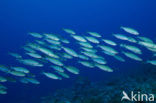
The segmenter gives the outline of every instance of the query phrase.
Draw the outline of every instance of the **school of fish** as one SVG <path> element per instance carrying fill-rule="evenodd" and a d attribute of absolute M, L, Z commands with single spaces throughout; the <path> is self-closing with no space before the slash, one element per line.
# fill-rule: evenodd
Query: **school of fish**
<path fill-rule="evenodd" d="M 108 62 L 109 56 L 114 59 L 120 62 L 125 62 L 130 59 L 135 61 L 148 63 L 152 65 L 156 65 L 156 60 L 146 59 L 145 60 L 141 57 L 145 48 L 153 53 L 153 57 L 156 56 L 156 43 L 149 38 L 141 36 L 139 32 L 133 28 L 127 27 L 122 26 L 121 28 L 124 33 L 120 34 L 117 33 L 110 35 L 115 39 L 111 40 L 104 38 L 102 34 L 95 32 L 87 32 L 83 35 L 77 34 L 74 30 L 70 29 L 63 29 L 65 35 L 61 35 L 50 33 L 39 33 L 31 32 L 27 34 L 34 40 L 25 44 L 22 48 L 23 52 L 22 54 L 14 52 L 10 52 L 8 53 L 12 58 L 16 60 L 19 65 L 0 65 L 0 72 L 5 75 L 0 75 L 0 94 L 7 94 L 7 89 L 8 89 L 5 85 L 6 82 L 16 83 L 17 81 L 26 84 L 30 83 L 35 84 L 40 84 L 39 78 L 36 77 L 40 75 L 50 78 L 48 79 L 61 80 L 64 78 L 70 78 L 71 74 L 79 75 L 81 69 L 79 65 L 85 68 L 90 68 L 99 69 L 106 72 L 113 72 L 115 67 L 110 67 L 112 62 Z M 37 73 L 31 72 L 36 69 Z"/>

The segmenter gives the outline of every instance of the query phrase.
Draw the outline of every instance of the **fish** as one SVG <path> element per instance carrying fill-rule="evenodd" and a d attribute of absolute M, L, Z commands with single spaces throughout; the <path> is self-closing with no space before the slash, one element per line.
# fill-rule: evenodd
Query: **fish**
<path fill-rule="evenodd" d="M 42 56 L 36 53 L 25 53 L 28 55 L 33 58 L 37 58 L 38 59 L 42 58 Z"/>
<path fill-rule="evenodd" d="M 46 38 L 57 41 L 61 40 L 55 35 L 57 34 L 52 34 L 44 33 L 46 34 L 43 34 Z"/>
<path fill-rule="evenodd" d="M 102 53 L 103 53 L 110 56 L 115 56 L 116 54 L 106 51 L 102 51 Z"/>
<path fill-rule="evenodd" d="M 32 32 L 31 32 L 29 33 L 28 34 L 36 38 L 42 38 L 44 36 L 38 33 Z"/>
<path fill-rule="evenodd" d="M 86 42 L 79 42 L 79 46 L 80 45 L 87 48 L 93 48 L 93 47 L 90 43 Z"/>
<path fill-rule="evenodd" d="M 104 43 L 105 42 L 107 44 L 114 46 L 118 45 L 114 42 L 114 41 L 106 39 L 102 39 Z"/>
<path fill-rule="evenodd" d="M 65 78 L 70 78 L 70 76 L 64 72 L 55 71 L 56 73 Z"/>
<path fill-rule="evenodd" d="M 62 57 L 66 59 L 73 59 L 73 56 L 70 55 L 66 53 L 63 53 Z"/>
<path fill-rule="evenodd" d="M 99 56 L 98 55 L 94 53 L 88 52 L 84 51 L 86 52 L 82 51 L 81 53 L 82 53 L 86 56 L 92 58 L 99 58 Z"/>
<path fill-rule="evenodd" d="M 38 50 L 44 54 L 53 58 L 59 58 L 59 56 L 57 55 L 52 51 L 48 49 L 43 47 L 39 47 Z"/>
<path fill-rule="evenodd" d="M 29 47 L 24 46 L 23 49 L 28 52 L 31 53 L 36 53 L 36 51 Z"/>
<path fill-rule="evenodd" d="M 94 68 L 94 67 L 93 63 L 86 61 L 78 61 L 78 63 L 82 64 L 82 65 L 90 68 Z"/>
<path fill-rule="evenodd" d="M 84 37 L 77 35 L 71 35 L 74 39 L 80 42 L 87 42 L 87 41 Z"/>
<path fill-rule="evenodd" d="M 43 67 L 43 64 L 42 64 L 35 60 L 31 59 L 21 59 L 18 61 L 26 65 L 30 66 L 39 67 Z"/>
<path fill-rule="evenodd" d="M 7 94 L 7 90 L 6 92 L 7 88 L 8 87 L 6 87 L 1 84 L 0 85 L 0 94 L 3 95 Z"/>
<path fill-rule="evenodd" d="M 152 40 L 149 38 L 141 36 L 138 36 L 137 38 L 142 41 L 145 42 L 154 43 L 153 40 Z"/>
<path fill-rule="evenodd" d="M 22 77 L 26 76 L 26 74 L 22 72 L 18 71 L 13 71 L 15 70 L 11 71 L 10 70 L 9 74 L 20 77 Z"/>
<path fill-rule="evenodd" d="M 70 72 L 74 74 L 79 74 L 80 71 L 78 71 L 80 70 L 75 67 L 71 66 L 64 66 L 65 69 Z"/>
<path fill-rule="evenodd" d="M 47 44 L 43 41 L 39 40 L 35 40 L 36 43 L 40 45 L 45 45 Z"/>
<path fill-rule="evenodd" d="M 147 48 L 151 48 L 156 49 L 156 44 L 154 43 L 147 42 L 141 41 L 139 41 L 138 44 L 143 46 Z"/>
<path fill-rule="evenodd" d="M 78 54 L 72 49 L 66 47 L 62 47 L 65 52 L 74 57 L 78 57 Z"/>
<path fill-rule="evenodd" d="M 60 45 L 62 43 L 59 41 L 49 39 L 45 39 L 45 41 L 53 45 Z"/>
<path fill-rule="evenodd" d="M 20 78 L 19 80 L 21 83 L 28 84 L 30 82 L 25 78 Z"/>
<path fill-rule="evenodd" d="M 46 57 L 45 59 L 54 64 L 58 66 L 63 66 L 64 65 L 60 60 L 49 57 Z"/>
<path fill-rule="evenodd" d="M 114 37 L 121 40 L 125 40 L 128 41 L 128 37 L 122 34 L 113 34 Z"/>
<path fill-rule="evenodd" d="M 60 51 L 62 49 L 61 46 L 55 45 L 48 45 L 48 46 L 50 49 Z"/>
<path fill-rule="evenodd" d="M 95 32 L 86 32 L 92 36 L 99 38 L 102 37 L 99 33 Z"/>
<path fill-rule="evenodd" d="M 33 84 L 37 84 L 37 85 L 41 83 L 35 78 L 27 77 L 24 78 L 29 82 Z"/>
<path fill-rule="evenodd" d="M 99 64 L 107 64 L 107 61 L 105 59 L 101 58 L 92 58 L 93 61 Z"/>
<path fill-rule="evenodd" d="M 58 78 L 58 80 L 62 80 L 62 78 L 52 73 L 47 72 L 43 72 L 44 75 L 49 78 L 57 80 Z"/>
<path fill-rule="evenodd" d="M 147 47 L 148 50 L 152 52 L 156 53 L 156 48 L 149 48 Z"/>
<path fill-rule="evenodd" d="M 95 49 L 88 48 L 84 47 L 81 47 L 81 49 L 87 52 L 96 53 L 98 51 Z"/>
<path fill-rule="evenodd" d="M 1 84 L 0 85 L 0 90 L 4 90 L 9 89 L 7 87 Z"/>
<path fill-rule="evenodd" d="M 156 65 L 156 60 L 147 60 L 146 63 L 149 63 L 153 65 Z"/>
<path fill-rule="evenodd" d="M 54 65 L 50 66 L 50 67 L 57 71 L 62 72 L 64 72 L 64 69 L 62 67 L 58 66 L 55 66 Z"/>
<path fill-rule="evenodd" d="M 8 54 L 12 56 L 13 57 L 17 58 L 18 59 L 22 58 L 23 57 L 19 54 L 10 52 Z"/>
<path fill-rule="evenodd" d="M 79 54 L 78 57 L 79 58 L 85 60 L 89 60 L 89 58 L 87 56 Z"/>
<path fill-rule="evenodd" d="M 132 43 L 136 43 L 139 42 L 135 39 L 131 37 L 128 37 L 128 40 L 126 40 Z"/>
<path fill-rule="evenodd" d="M 61 39 L 61 42 L 67 44 L 71 43 L 70 42 L 69 40 L 65 39 Z"/>
<path fill-rule="evenodd" d="M 123 57 L 116 55 L 112 56 L 117 60 L 122 61 L 120 62 L 125 62 L 125 59 Z"/>
<path fill-rule="evenodd" d="M 142 59 L 138 56 L 132 53 L 128 52 L 122 52 L 123 54 L 129 58 L 130 58 L 137 61 L 142 61 Z"/>
<path fill-rule="evenodd" d="M 92 43 L 99 44 L 101 42 L 99 40 L 93 37 L 89 36 L 85 36 L 85 37 L 88 41 Z"/>
<path fill-rule="evenodd" d="M 99 45 L 98 47 L 99 47 L 103 50 L 110 53 L 114 54 L 118 54 L 118 51 L 117 51 L 111 47 L 103 45 Z"/>
<path fill-rule="evenodd" d="M 127 36 L 126 36 L 123 34 L 113 34 L 114 37 L 120 40 L 128 41 L 133 43 L 137 43 L 138 41 L 135 39 L 131 37 Z"/>
<path fill-rule="evenodd" d="M 7 82 L 7 79 L 4 77 L 0 76 L 0 82 Z"/>
<path fill-rule="evenodd" d="M 8 67 L 1 65 L 0 66 L 0 71 L 7 73 L 10 71 Z"/>
<path fill-rule="evenodd" d="M 25 46 L 29 47 L 34 50 L 39 50 L 37 49 L 41 46 L 39 44 L 33 43 L 29 43 Z"/>
<path fill-rule="evenodd" d="M 11 69 L 16 71 L 25 73 L 29 73 L 31 72 L 27 69 L 23 67 L 10 67 Z"/>
<path fill-rule="evenodd" d="M 76 32 L 70 29 L 64 28 L 63 29 L 64 31 L 69 34 L 74 34 L 72 35 L 76 34 Z"/>
<path fill-rule="evenodd" d="M 138 54 L 142 54 L 141 48 L 140 50 L 138 47 L 136 47 L 131 45 L 121 44 L 120 43 L 120 47 L 122 47 L 126 48 L 126 49 Z"/>
<path fill-rule="evenodd" d="M 95 64 L 95 66 L 102 70 L 103 70 L 107 72 L 114 72 L 112 71 L 114 70 L 109 67 L 105 65 L 99 64 Z"/>
<path fill-rule="evenodd" d="M 7 91 L 3 90 L 5 89 L 0 89 L 0 94 L 4 95 L 7 94 Z"/>
<path fill-rule="evenodd" d="M 134 35 L 139 35 L 139 32 L 136 30 L 132 28 L 128 27 L 121 26 L 120 28 L 126 32 Z"/>

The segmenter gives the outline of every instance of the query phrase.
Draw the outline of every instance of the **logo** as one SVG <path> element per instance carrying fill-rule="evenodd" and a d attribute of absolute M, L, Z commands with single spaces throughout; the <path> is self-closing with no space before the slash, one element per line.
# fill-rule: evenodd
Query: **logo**
<path fill-rule="evenodd" d="M 123 96 L 121 99 L 121 101 L 127 100 L 130 101 L 140 101 L 138 102 L 142 101 L 143 102 L 144 101 L 153 102 L 155 98 L 154 95 L 155 94 L 143 94 L 139 92 L 135 93 L 132 91 L 131 90 L 131 95 L 130 96 L 124 91 L 122 92 Z"/>

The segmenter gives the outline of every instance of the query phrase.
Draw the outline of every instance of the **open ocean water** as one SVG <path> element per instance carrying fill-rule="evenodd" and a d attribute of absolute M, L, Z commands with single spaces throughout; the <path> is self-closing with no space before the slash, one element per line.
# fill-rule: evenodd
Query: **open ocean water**
<path fill-rule="evenodd" d="M 154 103 L 154 97 L 156 93 L 156 25 L 156 0 L 1 0 L 0 3 L 0 103 L 129 103 L 138 102 L 145 103 L 149 102 Z M 131 95 L 132 91 L 137 94 L 136 99 L 131 99 Z M 121 100 L 124 94 L 123 91 L 128 95 L 129 99 L 125 99 Z M 138 99 L 140 94 L 147 94 L 147 98 L 143 98 Z M 119 58 L 115 60 L 115 56 L 119 56 L 124 59 Z M 83 65 L 82 62 L 90 66 L 90 67 Z M 81 59 L 80 55 L 86 57 Z M 115 37 L 114 35 L 120 36 L 120 38 Z M 86 38 L 90 36 L 90 40 Z M 107 43 L 103 41 L 107 39 Z M 60 73 L 64 73 L 64 75 L 58 74 Z M 26 46 L 28 50 L 24 49 Z M 141 51 L 138 53 L 138 49 Z M 62 40 L 67 40 L 66 42 Z"/>

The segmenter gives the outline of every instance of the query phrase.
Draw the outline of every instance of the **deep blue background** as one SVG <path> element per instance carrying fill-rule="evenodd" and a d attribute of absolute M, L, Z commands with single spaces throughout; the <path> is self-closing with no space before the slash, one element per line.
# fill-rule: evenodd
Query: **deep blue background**
<path fill-rule="evenodd" d="M 141 35 L 153 38 L 156 38 L 156 1 L 154 0 L 1 0 L 0 3 L 0 64 L 10 65 L 14 63 L 13 59 L 10 58 L 7 54 L 7 52 L 12 51 L 19 52 L 22 45 L 29 41 L 28 32 L 51 32 L 58 33 L 62 34 L 62 28 L 70 28 L 74 30 L 79 33 L 83 33 L 87 31 L 96 31 L 100 33 L 105 37 L 110 38 L 111 33 L 117 33 L 121 32 L 120 26 L 127 26 L 135 28 L 141 33 Z M 24 85 L 17 83 L 14 84 L 10 83 L 7 84 L 10 89 L 8 90 L 9 94 L 4 96 L 0 96 L 0 102 L 4 103 L 36 103 L 32 100 L 37 100 L 41 96 L 47 95 L 51 90 L 51 94 L 55 89 L 63 88 L 71 86 L 74 80 L 75 76 L 73 74 L 72 79 L 61 81 L 55 81 L 47 79 L 41 76 L 41 85 L 37 86 L 33 85 Z M 121 65 L 112 60 L 112 62 L 110 65 L 114 67 L 116 71 L 112 74 L 99 71 L 101 70 L 94 70 L 83 68 L 85 69 L 81 71 L 81 75 L 89 78 L 93 81 L 108 80 L 111 78 L 116 78 L 119 74 L 123 74 L 127 75 L 129 71 L 134 72 L 136 68 L 140 68 L 139 67 L 138 63 L 133 61 L 128 61 L 128 63 L 121 63 Z M 149 55 L 145 52 L 146 56 Z M 130 66 L 134 64 L 134 67 Z M 22 99 L 25 102 L 21 102 Z"/>

